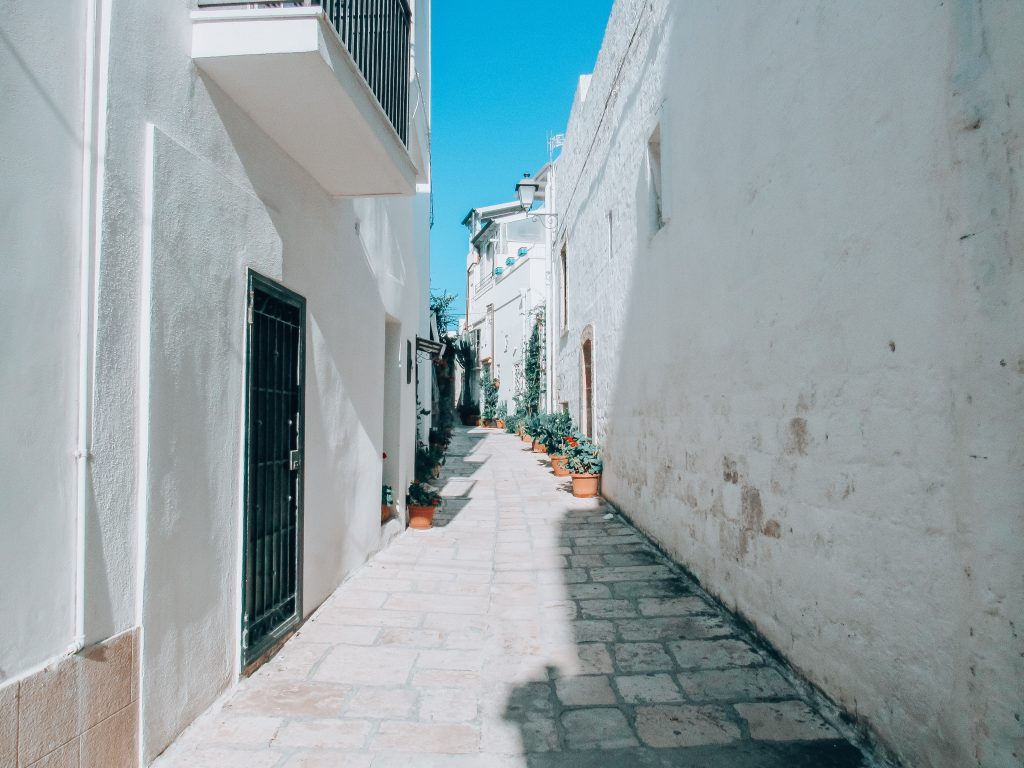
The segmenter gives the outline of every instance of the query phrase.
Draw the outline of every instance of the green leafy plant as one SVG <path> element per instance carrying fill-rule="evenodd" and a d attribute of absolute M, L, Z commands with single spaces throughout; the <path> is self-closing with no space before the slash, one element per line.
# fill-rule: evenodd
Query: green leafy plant
<path fill-rule="evenodd" d="M 526 417 L 524 425 L 527 434 L 537 440 L 542 431 L 543 425 L 543 418 L 538 414 L 533 414 Z"/>
<path fill-rule="evenodd" d="M 519 430 L 522 425 L 522 417 L 517 414 L 507 415 L 505 419 L 505 431 L 510 434 L 518 434 Z"/>
<path fill-rule="evenodd" d="M 419 443 L 416 450 L 414 470 L 416 481 L 422 483 L 431 482 L 435 477 L 435 471 L 445 463 L 444 449 L 439 446 L 434 447 Z"/>
<path fill-rule="evenodd" d="M 541 398 L 543 390 L 542 385 L 541 367 L 543 352 L 542 338 L 540 333 L 541 323 L 535 321 L 527 345 L 524 368 L 524 379 L 523 406 L 528 415 L 536 415 L 539 411 Z"/>
<path fill-rule="evenodd" d="M 445 427 L 431 428 L 429 435 L 430 448 L 438 448 L 442 453 L 445 452 L 450 444 L 452 435 L 452 426 L 443 426 Z"/>
<path fill-rule="evenodd" d="M 391 506 L 394 502 L 394 494 L 393 489 L 390 485 L 384 484 L 382 487 L 381 505 Z"/>
<path fill-rule="evenodd" d="M 508 417 L 508 406 L 506 402 L 503 401 L 497 406 L 495 418 L 500 421 L 507 421 Z"/>
<path fill-rule="evenodd" d="M 574 474 L 600 474 L 604 469 L 599 446 L 587 437 L 577 432 L 567 437 L 563 442 L 565 455 L 567 459 L 567 468 Z"/>
<path fill-rule="evenodd" d="M 417 506 L 432 506 L 439 502 L 441 498 L 439 494 L 424 484 L 414 482 L 409 487 L 407 497 L 407 504 Z"/>
<path fill-rule="evenodd" d="M 559 454 L 562 448 L 563 440 L 573 432 L 572 416 L 567 412 L 563 411 L 551 414 L 546 414 L 542 419 L 542 429 L 538 439 L 547 449 L 550 454 Z"/>
<path fill-rule="evenodd" d="M 432 291 L 430 295 L 430 312 L 435 316 L 439 332 L 443 335 L 447 334 L 453 330 L 457 326 L 457 321 L 452 306 L 457 297 L 444 291 L 438 292 Z"/>
<path fill-rule="evenodd" d="M 488 421 L 494 420 L 497 416 L 498 388 L 489 370 L 485 369 L 483 375 L 482 388 L 483 386 L 484 404 L 482 418 Z"/>

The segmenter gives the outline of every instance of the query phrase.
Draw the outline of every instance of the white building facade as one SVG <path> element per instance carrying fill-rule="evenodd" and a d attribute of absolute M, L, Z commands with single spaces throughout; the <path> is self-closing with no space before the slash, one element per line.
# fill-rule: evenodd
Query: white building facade
<path fill-rule="evenodd" d="M 559 228 L 553 249 L 554 394 L 605 447 L 603 493 L 697 576 L 705 587 L 745 618 L 870 737 L 909 766 L 1010 768 L 1021 764 L 1024 597 L 1024 336 L 1024 152 L 1024 4 L 987 0 L 941 3 L 724 3 L 618 0 L 592 77 L 583 78 L 556 170 Z"/>
<path fill-rule="evenodd" d="M 546 305 L 549 281 L 548 232 L 541 217 L 524 213 L 517 201 L 503 204 L 473 209 L 462 222 L 469 230 L 469 248 L 467 260 L 466 316 L 464 326 L 476 348 L 479 367 L 473 378 L 473 391 L 482 410 L 481 375 L 486 370 L 498 383 L 498 403 L 505 404 L 510 414 L 514 409 L 514 396 L 522 381 L 525 348 L 538 314 L 543 312 Z M 547 170 L 537 175 L 539 183 L 546 183 Z"/>
<path fill-rule="evenodd" d="M 266 655 L 387 540 L 378 515 L 382 482 L 392 484 L 400 501 L 413 474 L 417 396 L 430 403 L 430 367 L 417 371 L 416 337 L 428 337 L 430 174 L 430 0 L 390 0 L 379 7 L 387 27 L 349 17 L 335 4 L 239 3 L 236 8 L 126 0 L 72 0 L 9 8 L 0 21 L 0 86 L 7 100 L 0 121 L 2 260 L 10 311 L 0 383 L 5 536 L 0 537 L 0 608 L 8 619 L 0 638 L 0 765 L 62 764 L 65 757 L 104 767 L 147 765 L 248 667 Z M 378 48 L 358 48 L 357 39 L 379 39 Z"/>

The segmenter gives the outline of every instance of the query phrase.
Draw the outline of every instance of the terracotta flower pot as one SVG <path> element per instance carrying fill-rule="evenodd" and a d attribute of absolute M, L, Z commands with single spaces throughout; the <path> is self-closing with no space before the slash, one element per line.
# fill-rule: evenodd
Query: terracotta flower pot
<path fill-rule="evenodd" d="M 499 419 L 497 420 L 496 421 L 496 425 L 498 429 L 505 429 L 507 423 L 503 420 Z"/>
<path fill-rule="evenodd" d="M 567 458 L 563 455 L 551 455 L 550 458 L 552 469 L 555 475 L 559 477 L 569 476 L 570 473 L 567 466 Z"/>
<path fill-rule="evenodd" d="M 381 522 L 382 524 L 391 518 L 393 511 L 392 506 L 383 504 L 381 506 Z"/>
<path fill-rule="evenodd" d="M 532 446 L 532 450 L 537 453 L 547 453 L 547 447 L 543 444 L 538 441 L 533 441 Z"/>
<path fill-rule="evenodd" d="M 599 491 L 600 474 L 580 474 L 572 473 L 572 493 L 574 497 L 581 498 L 592 498 L 597 496 Z"/>
<path fill-rule="evenodd" d="M 409 526 L 411 528 L 423 530 L 432 528 L 432 523 L 436 507 L 432 505 L 428 506 L 413 505 L 409 505 L 409 513 L 410 517 Z"/>
<path fill-rule="evenodd" d="M 532 436 L 529 435 L 525 433 L 521 434 L 521 438 L 523 442 L 532 444 L 533 440 Z"/>

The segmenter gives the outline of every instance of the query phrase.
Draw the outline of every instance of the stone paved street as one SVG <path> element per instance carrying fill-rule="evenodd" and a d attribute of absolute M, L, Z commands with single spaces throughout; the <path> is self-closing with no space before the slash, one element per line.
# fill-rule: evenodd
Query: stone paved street
<path fill-rule="evenodd" d="M 868 763 L 815 713 L 731 617 L 701 597 L 693 584 L 620 517 L 610 517 L 600 500 L 574 500 L 542 460 L 515 437 L 488 429 L 457 432 L 443 477 L 446 502 L 433 531 L 408 531 L 343 585 L 271 662 L 241 684 L 222 706 L 204 715 L 156 764 L 161 768 L 351 768 L 496 766 L 501 767 L 680 766 L 698 768 L 854 768 Z"/>

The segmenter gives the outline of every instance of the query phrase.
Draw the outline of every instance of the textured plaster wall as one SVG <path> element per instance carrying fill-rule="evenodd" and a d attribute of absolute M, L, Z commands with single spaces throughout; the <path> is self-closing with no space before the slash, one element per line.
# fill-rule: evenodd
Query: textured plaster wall
<path fill-rule="evenodd" d="M 0 232 L 0 263 L 5 279 L 3 332 L 0 345 L 0 483 L 4 495 L 0 510 L 0 611 L 10 619 L 0 633 L 0 684 L 66 650 L 75 635 L 76 451 L 77 432 L 80 236 L 85 46 L 81 31 L 85 24 L 85 3 L 70 1 L 50 4 L 8 4 L 0 17 L 0 169 Z"/>
<path fill-rule="evenodd" d="M 1021 207 L 1024 6 L 995 0 L 897 4 L 709 4 L 617 1 L 586 100 L 575 106 L 558 170 L 558 197 L 569 255 L 569 329 L 558 337 L 557 396 L 579 413 L 579 342 L 588 324 L 594 329 L 597 434 L 606 444 L 605 492 L 726 602 L 741 612 L 801 671 L 910 766 L 1018 766 L 1024 753 L 1022 640 L 1024 580 L 1024 346 L 1024 212 Z M 645 144 L 658 123 L 662 133 L 664 227 L 654 225 Z M 615 210 L 615 245 L 609 254 L 604 223 L 608 209 Z"/>
<path fill-rule="evenodd" d="M 401 322 L 400 361 L 404 372 L 405 340 L 414 341 L 422 312 L 427 253 L 414 239 L 427 236 L 429 187 L 415 198 L 396 200 L 332 200 L 216 87 L 199 76 L 190 59 L 189 4 L 111 1 L 108 142 L 99 315 L 95 488 L 97 516 L 92 540 L 90 610 L 92 632 L 106 637 L 142 618 L 142 719 L 144 759 L 151 760 L 236 677 L 239 664 L 245 308 L 245 274 L 249 266 L 307 297 L 307 337 L 303 613 L 311 613 L 347 575 L 380 546 L 379 501 L 384 414 L 384 325 L 387 314 Z M 403 378 L 396 408 L 402 416 L 397 472 L 401 488 L 412 471 L 415 395 Z M 151 131 L 153 150 L 149 159 L 145 143 Z"/>

